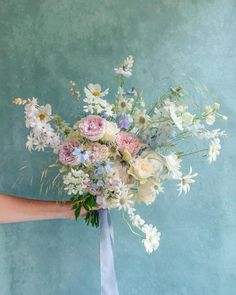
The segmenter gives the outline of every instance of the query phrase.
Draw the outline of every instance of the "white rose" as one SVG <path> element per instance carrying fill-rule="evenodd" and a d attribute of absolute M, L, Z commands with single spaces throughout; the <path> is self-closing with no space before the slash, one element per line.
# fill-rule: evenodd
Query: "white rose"
<path fill-rule="evenodd" d="M 103 140 L 107 142 L 111 142 L 115 140 L 116 136 L 119 132 L 120 130 L 117 125 L 116 123 L 107 121 L 106 126 L 105 134 L 104 135 L 102 139 Z"/>
<path fill-rule="evenodd" d="M 137 196 L 137 200 L 146 204 L 147 205 L 149 205 L 155 201 L 157 193 L 155 189 L 155 182 L 151 179 L 144 183 L 139 186 L 138 192 L 136 196 Z"/>
<path fill-rule="evenodd" d="M 135 178 L 142 181 L 147 179 L 153 176 L 158 176 L 162 169 L 163 165 L 163 161 L 162 157 L 158 154 L 154 152 L 147 152 L 149 153 L 145 153 L 141 156 L 135 159 L 134 160 L 131 164 L 130 168 L 128 172 L 131 175 Z"/>

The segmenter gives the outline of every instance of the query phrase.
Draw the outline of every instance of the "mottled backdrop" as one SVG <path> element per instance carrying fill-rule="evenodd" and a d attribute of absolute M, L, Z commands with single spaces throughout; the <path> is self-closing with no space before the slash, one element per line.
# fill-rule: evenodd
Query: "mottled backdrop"
<path fill-rule="evenodd" d="M 48 163 L 49 155 L 25 152 L 25 130 L 21 111 L 11 104 L 11 98 L 36 96 L 43 102 L 49 101 L 54 107 L 54 111 L 63 114 L 70 123 L 76 116 L 76 104 L 68 93 L 68 80 L 75 79 L 81 87 L 89 82 L 98 82 L 114 91 L 113 67 L 129 54 L 133 54 L 135 58 L 135 73 L 129 86 L 138 85 L 144 89 L 146 101 L 150 103 L 167 87 L 180 81 L 182 73 L 208 85 L 210 92 L 218 95 L 223 111 L 231 118 L 225 126 L 229 135 L 223 146 L 222 155 L 217 163 L 210 167 L 204 159 L 193 158 L 193 165 L 200 174 L 189 195 L 178 198 L 174 187 L 170 186 L 166 193 L 159 196 L 154 206 L 141 210 L 146 219 L 157 225 L 162 234 L 161 244 L 158 252 L 151 256 L 146 255 L 140 242 L 132 235 L 117 213 L 113 214 L 116 242 L 115 247 L 116 265 L 121 295 L 234 295 L 236 288 L 236 191 L 235 187 L 236 105 L 235 101 L 236 85 L 236 0 L 147 0 L 104 0 L 100 1 L 86 0 L 0 0 L 0 191 L 37 198 L 59 198 L 54 191 L 51 196 L 39 195 L 40 170 Z M 49 221 L 10 225 L 0 225 L 0 295 L 84 295 L 99 294 L 99 264 L 98 231 L 86 227 L 82 221 Z M 27 166 L 23 174 L 18 173 L 23 164 Z"/>

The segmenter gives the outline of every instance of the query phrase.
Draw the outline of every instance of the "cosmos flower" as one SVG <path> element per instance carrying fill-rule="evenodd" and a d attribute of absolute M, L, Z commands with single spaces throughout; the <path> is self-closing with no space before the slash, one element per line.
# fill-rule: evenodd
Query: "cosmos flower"
<path fill-rule="evenodd" d="M 89 83 L 87 87 L 84 88 L 84 90 L 86 97 L 91 99 L 92 98 L 101 98 L 108 94 L 109 90 L 109 89 L 104 90 L 106 91 L 102 91 L 101 86 L 100 84 L 95 84 Z"/>

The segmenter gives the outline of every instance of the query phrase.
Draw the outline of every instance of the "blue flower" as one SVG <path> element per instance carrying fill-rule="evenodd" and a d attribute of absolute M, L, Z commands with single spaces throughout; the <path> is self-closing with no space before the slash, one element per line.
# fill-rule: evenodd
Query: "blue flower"
<path fill-rule="evenodd" d="M 134 90 L 136 89 L 133 88 L 129 90 L 127 90 L 125 91 L 125 95 L 128 96 L 133 96 L 134 94 Z"/>
<path fill-rule="evenodd" d="M 105 168 L 105 169 L 108 174 L 111 170 L 112 166 L 112 162 L 108 160 L 106 163 Z"/>
<path fill-rule="evenodd" d="M 103 187 L 104 186 L 104 182 L 102 180 L 98 180 L 97 185 L 97 187 Z"/>
<path fill-rule="evenodd" d="M 96 174 L 97 176 L 101 175 L 105 173 L 109 173 L 111 171 L 112 163 L 112 162 L 108 160 L 109 161 L 103 162 L 99 161 L 97 162 L 98 166 L 97 171 L 96 169 Z"/>
<path fill-rule="evenodd" d="M 102 175 L 105 171 L 105 167 L 102 165 L 100 165 L 97 169 L 96 173 L 98 174 L 96 175 Z"/>
<path fill-rule="evenodd" d="M 82 164 L 89 160 L 89 153 L 87 152 L 80 151 L 82 150 L 79 148 L 75 148 L 72 154 L 79 159 L 80 163 L 82 163 Z"/>

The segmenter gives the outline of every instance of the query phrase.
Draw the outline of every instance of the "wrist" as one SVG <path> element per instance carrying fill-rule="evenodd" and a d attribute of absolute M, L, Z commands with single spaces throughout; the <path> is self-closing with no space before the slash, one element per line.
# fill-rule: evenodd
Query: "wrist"
<path fill-rule="evenodd" d="M 74 210 L 72 208 L 72 202 L 70 201 L 68 201 L 64 203 L 63 208 L 64 206 L 63 211 L 63 218 L 66 219 L 71 219 L 69 220 L 75 219 Z"/>

